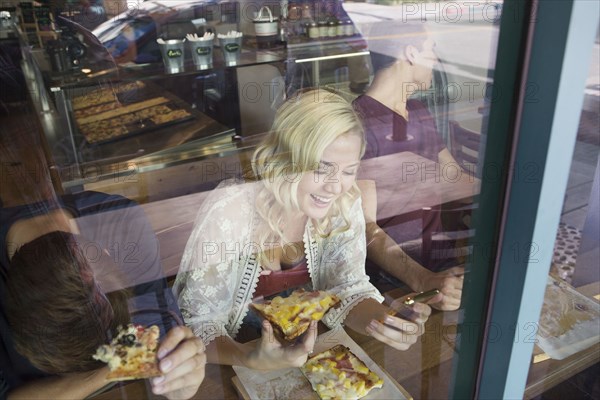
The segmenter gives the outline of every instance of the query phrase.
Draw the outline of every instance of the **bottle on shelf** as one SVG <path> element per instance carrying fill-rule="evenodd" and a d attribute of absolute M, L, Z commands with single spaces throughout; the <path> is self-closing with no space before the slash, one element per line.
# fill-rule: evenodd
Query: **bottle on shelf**
<path fill-rule="evenodd" d="M 287 44 L 289 33 L 289 28 L 288 21 L 282 17 L 281 16 L 280 21 L 278 39 L 279 44 L 286 46 Z"/>
<path fill-rule="evenodd" d="M 320 31 L 318 23 L 317 23 L 313 21 L 309 23 L 308 24 L 308 35 L 309 39 L 319 39 L 320 35 Z"/>
<path fill-rule="evenodd" d="M 342 37 L 346 35 L 345 30 L 345 21 L 341 20 L 337 20 L 336 35 L 338 37 Z"/>
<path fill-rule="evenodd" d="M 319 38 L 322 39 L 327 37 L 328 33 L 328 25 L 326 20 L 324 19 L 322 19 L 318 21 L 318 26 Z"/>
<path fill-rule="evenodd" d="M 352 21 L 353 20 L 347 19 L 344 22 L 344 28 L 345 36 L 353 36 L 355 33 L 354 25 Z"/>
<path fill-rule="evenodd" d="M 302 18 L 306 20 L 312 20 L 313 18 L 312 8 L 310 4 L 311 3 L 307 1 L 303 3 L 302 8 Z"/>
<path fill-rule="evenodd" d="M 287 20 L 288 18 L 288 0 L 280 0 L 280 16 L 282 20 Z"/>
<path fill-rule="evenodd" d="M 338 20 L 333 17 L 332 17 L 328 19 L 327 26 L 327 37 L 330 38 L 334 38 L 337 36 L 337 32 Z"/>
<path fill-rule="evenodd" d="M 310 0 L 303 0 L 299 5 L 301 15 L 300 22 L 300 31 L 302 36 L 310 39 L 314 39 L 318 38 L 318 26 L 313 18 L 312 4 Z"/>
<path fill-rule="evenodd" d="M 288 29 L 289 31 L 288 18 L 288 0 L 280 0 L 280 7 L 279 28 L 277 42 L 285 47 L 287 44 L 288 36 L 289 34 Z"/>

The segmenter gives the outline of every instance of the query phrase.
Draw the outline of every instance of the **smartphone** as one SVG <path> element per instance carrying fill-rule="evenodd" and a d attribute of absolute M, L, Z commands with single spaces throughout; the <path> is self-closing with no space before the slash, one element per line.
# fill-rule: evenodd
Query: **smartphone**
<path fill-rule="evenodd" d="M 433 289 L 428 291 L 422 292 L 410 297 L 407 297 L 404 302 L 405 305 L 411 305 L 415 303 L 422 303 L 426 302 L 440 293 L 440 290 L 436 289 Z"/>
<path fill-rule="evenodd" d="M 422 303 L 426 302 L 440 293 L 439 289 L 434 289 L 419 293 L 413 296 L 408 297 L 401 303 L 388 310 L 387 314 L 392 316 L 399 317 L 404 319 L 411 320 L 416 314 L 412 308 L 412 305 L 416 303 Z"/>

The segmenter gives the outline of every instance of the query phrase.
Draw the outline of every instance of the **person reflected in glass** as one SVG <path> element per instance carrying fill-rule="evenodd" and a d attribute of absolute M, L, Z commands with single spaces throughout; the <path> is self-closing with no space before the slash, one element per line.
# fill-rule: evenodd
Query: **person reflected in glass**
<path fill-rule="evenodd" d="M 416 92 L 426 92 L 432 87 L 433 69 L 438 60 L 435 50 L 435 43 L 429 36 L 421 22 L 401 23 L 394 21 L 392 25 L 383 23 L 373 26 L 369 33 L 369 42 L 375 74 L 371 84 L 365 93 L 354 100 L 353 105 L 363 122 L 367 139 L 365 158 L 379 157 L 407 151 L 439 163 L 438 173 L 448 168 L 460 169 L 438 132 L 435 119 L 425 104 L 414 96 Z M 401 285 L 400 280 L 416 291 L 424 291 L 435 288 L 440 289 L 444 296 L 438 303 L 430 303 L 432 307 L 444 310 L 455 310 L 460 306 L 464 269 L 456 266 L 436 274 L 427 268 L 437 270 L 439 266 L 423 266 L 419 263 L 421 246 L 408 244 L 415 243 L 426 229 L 435 230 L 442 222 L 438 220 L 432 220 L 429 226 L 422 226 L 422 220 L 416 219 L 383 229 L 376 224 L 376 204 L 372 204 L 373 211 L 366 211 L 367 223 L 368 259 L 384 271 L 384 277 L 394 285 Z M 363 195 L 375 198 L 374 187 L 363 190 Z M 406 251 L 401 247 L 396 243 L 404 244 Z M 444 199 L 438 199 L 440 205 Z"/>
<path fill-rule="evenodd" d="M 444 143 L 437 129 L 435 119 L 425 104 L 414 96 L 419 92 L 423 93 L 432 88 L 433 70 L 438 60 L 435 50 L 435 41 L 429 37 L 422 23 L 414 22 L 401 24 L 396 21 L 393 25 L 375 26 L 371 29 L 368 40 L 374 71 L 374 78 L 365 93 L 354 100 L 353 105 L 360 116 L 364 126 L 368 144 L 364 159 L 407 151 L 415 153 L 443 165 L 456 162 Z"/>
<path fill-rule="evenodd" d="M 173 289 L 186 323 L 207 345 L 207 362 L 243 366 L 255 369 L 276 369 L 302 365 L 313 348 L 317 336 L 314 320 L 308 332 L 296 345 L 286 346 L 273 338 L 273 328 L 268 321 L 257 322 L 262 337 L 259 341 L 243 343 L 236 340 L 241 328 L 254 322 L 247 306 L 256 298 L 269 296 L 292 287 L 327 291 L 341 298 L 341 307 L 328 310 L 322 321 L 330 328 L 344 325 L 358 332 L 369 335 L 402 351 L 415 343 L 431 310 L 426 304 L 417 304 L 413 321 L 390 317 L 381 324 L 388 308 L 381 304 L 383 297 L 370 283 L 363 266 L 366 254 L 365 224 L 356 177 L 365 146 L 363 131 L 357 115 L 346 100 L 326 89 L 305 90 L 286 101 L 277 112 L 272 128 L 253 154 L 252 169 L 245 180 L 225 181 L 203 202 L 185 250 Z"/>
<path fill-rule="evenodd" d="M 157 239 L 142 209 L 134 202 L 120 196 L 94 192 L 81 193 L 0 209 L 1 231 L 0 249 L 1 339 L 0 385 L 1 393 L 10 399 L 33 398 L 73 399 L 86 397 L 106 386 L 107 365 L 92 358 L 99 346 L 108 343 L 116 333 L 118 326 L 133 323 L 145 326 L 158 325 L 162 333 L 158 350 L 159 366 L 165 375 L 152 379 L 152 390 L 169 398 L 189 398 L 195 394 L 204 376 L 205 355 L 203 342 L 183 325 L 176 301 L 163 276 Z"/>

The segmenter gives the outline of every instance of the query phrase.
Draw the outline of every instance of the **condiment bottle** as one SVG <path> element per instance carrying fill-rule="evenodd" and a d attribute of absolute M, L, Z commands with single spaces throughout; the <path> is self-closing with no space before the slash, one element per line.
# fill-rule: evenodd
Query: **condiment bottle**
<path fill-rule="evenodd" d="M 311 39 L 318 39 L 320 35 L 319 28 L 318 24 L 315 22 L 311 22 L 309 23 L 308 24 L 308 37 Z"/>
<path fill-rule="evenodd" d="M 345 34 L 346 36 L 350 36 L 354 35 L 354 26 L 351 20 L 350 21 L 349 19 L 344 22 L 344 26 Z"/>
<path fill-rule="evenodd" d="M 343 21 L 339 21 L 337 25 L 336 34 L 337 37 L 341 37 L 345 35 L 345 26 Z"/>
<path fill-rule="evenodd" d="M 318 22 L 318 26 L 319 36 L 320 38 L 324 38 L 328 36 L 328 26 L 326 21 L 323 20 Z"/>
<path fill-rule="evenodd" d="M 335 37 L 337 33 L 337 21 L 333 20 L 329 20 L 327 24 L 328 29 L 327 30 L 327 36 L 331 38 Z"/>

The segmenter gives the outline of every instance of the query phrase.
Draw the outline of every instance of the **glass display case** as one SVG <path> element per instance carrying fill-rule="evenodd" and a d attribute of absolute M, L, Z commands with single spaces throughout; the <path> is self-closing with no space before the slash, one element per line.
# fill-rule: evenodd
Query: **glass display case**
<path fill-rule="evenodd" d="M 101 25 L 92 33 L 69 20 L 59 16 L 57 22 L 60 38 L 45 49 L 27 49 L 31 75 L 28 84 L 38 86 L 30 90 L 46 94 L 39 104 L 49 153 L 59 173 L 63 190 L 72 191 L 90 187 L 107 190 L 101 183 L 109 181 L 114 192 L 114 176 L 149 174 L 155 171 L 184 164 L 190 165 L 216 157 L 235 156 L 251 142 L 243 139 L 266 132 L 270 127 L 277 106 L 290 94 L 301 88 L 317 85 L 336 85 L 348 91 L 353 81 L 369 82 L 368 49 L 364 40 L 351 24 L 339 24 L 346 30 L 334 31 L 331 36 L 309 37 L 305 22 L 290 20 L 285 35 L 269 38 L 256 36 L 253 27 L 244 28 L 243 8 L 234 2 L 186 2 L 187 7 L 144 3 L 134 12 L 126 13 Z M 158 41 L 182 40 L 188 34 L 202 35 L 206 33 L 215 35 L 208 62 L 200 64 L 193 53 L 197 47 L 193 41 L 182 42 L 176 51 L 180 53 L 180 68 L 172 69 L 166 63 Z M 227 47 L 217 37 L 232 30 L 242 32 L 241 48 L 230 54 Z M 162 193 L 160 197 L 181 194 L 181 190 L 191 191 L 187 182 L 184 188 L 170 188 L 171 194 Z M 151 195 L 144 189 L 138 199 Z"/>

